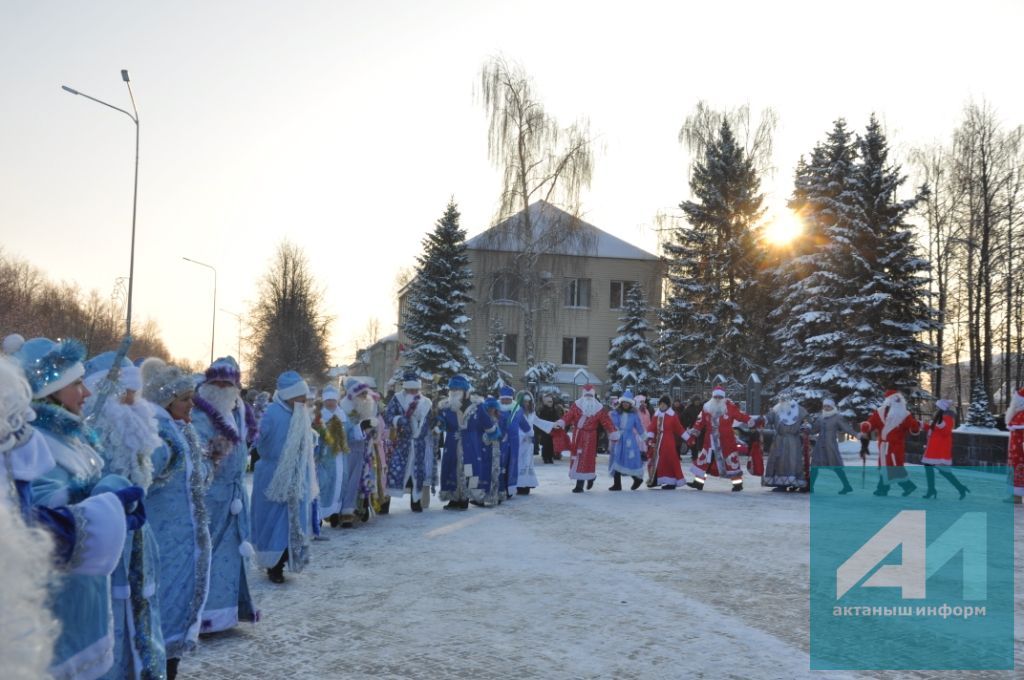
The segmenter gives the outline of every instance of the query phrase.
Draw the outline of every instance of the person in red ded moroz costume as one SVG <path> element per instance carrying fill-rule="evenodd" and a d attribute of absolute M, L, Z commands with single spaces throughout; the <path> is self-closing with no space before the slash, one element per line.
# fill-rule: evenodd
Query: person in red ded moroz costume
<path fill-rule="evenodd" d="M 733 428 L 735 422 L 753 424 L 760 422 L 760 417 L 746 414 L 733 402 L 726 398 L 724 387 L 716 386 L 712 392 L 712 398 L 705 403 L 695 425 L 684 435 L 690 445 L 694 445 L 698 434 L 704 433 L 703 447 L 691 468 L 695 478 L 686 485 L 699 490 L 703 489 L 707 474 L 732 479 L 732 491 L 743 491 L 742 469 L 739 457 L 740 446 Z"/>
<path fill-rule="evenodd" d="M 1021 503 L 1024 496 L 1024 388 L 1020 388 L 1013 396 L 1005 416 L 1005 420 L 1010 433 L 1008 448 L 1008 464 L 1011 468 L 1014 502 Z"/>
<path fill-rule="evenodd" d="M 883 404 L 869 416 L 867 420 L 860 425 L 861 431 L 867 434 L 878 431 L 878 463 L 880 475 L 878 485 L 874 493 L 877 496 L 886 496 L 894 480 L 903 488 L 903 496 L 908 496 L 916 489 L 916 485 L 909 479 L 904 465 L 905 457 L 905 439 L 907 434 L 918 434 L 921 430 L 921 424 L 909 411 L 905 398 L 898 390 L 892 389 L 886 392 Z"/>
<path fill-rule="evenodd" d="M 552 435 L 557 450 L 562 450 L 567 446 L 570 453 L 569 477 L 577 482 L 573 493 L 583 493 L 585 483 L 587 489 L 592 488 L 596 475 L 596 461 L 598 434 L 597 429 L 600 425 L 611 438 L 616 429 L 603 405 L 596 398 L 596 391 L 592 384 L 583 385 L 582 396 L 572 404 L 562 419 L 556 422 Z M 571 440 L 563 434 L 571 428 Z M 562 434 L 556 435 L 560 428 Z"/>

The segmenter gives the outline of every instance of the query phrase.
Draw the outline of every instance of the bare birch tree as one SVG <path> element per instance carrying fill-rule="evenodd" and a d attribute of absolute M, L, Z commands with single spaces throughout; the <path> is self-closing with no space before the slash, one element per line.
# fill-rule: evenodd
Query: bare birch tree
<path fill-rule="evenodd" d="M 524 353 L 528 371 L 536 362 L 537 322 L 541 293 L 545 280 L 538 264 L 544 255 L 585 251 L 589 246 L 585 233 L 579 226 L 581 192 L 590 186 L 593 167 L 593 155 L 588 123 L 582 119 L 565 128 L 546 111 L 534 89 L 533 83 L 522 67 L 497 56 L 485 62 L 480 74 L 480 98 L 488 120 L 488 157 L 502 171 L 502 182 L 495 228 L 489 232 L 489 249 L 514 253 L 510 272 L 517 279 L 523 320 Z M 559 219 L 563 210 L 573 219 Z"/>

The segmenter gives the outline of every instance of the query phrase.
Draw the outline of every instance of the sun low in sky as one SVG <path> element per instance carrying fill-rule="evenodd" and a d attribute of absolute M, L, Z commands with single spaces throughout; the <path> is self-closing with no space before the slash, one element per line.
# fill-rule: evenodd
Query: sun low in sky
<path fill-rule="evenodd" d="M 764 237 L 767 242 L 775 246 L 785 246 L 791 244 L 800 237 L 804 229 L 802 221 L 796 214 L 789 210 L 784 210 L 769 218 L 764 230 Z"/>

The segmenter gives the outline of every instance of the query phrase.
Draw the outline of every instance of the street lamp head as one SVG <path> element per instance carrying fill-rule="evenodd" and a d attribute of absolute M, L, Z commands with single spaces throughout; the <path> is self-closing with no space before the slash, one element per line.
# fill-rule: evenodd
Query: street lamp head
<path fill-rule="evenodd" d="M 62 89 L 74 95 L 79 95 L 80 93 L 76 90 L 69 87 L 65 85 L 61 85 Z"/>
<path fill-rule="evenodd" d="M 121 72 L 121 76 L 123 81 L 127 83 L 128 82 L 130 82 L 128 71 L 126 69 L 122 69 Z"/>

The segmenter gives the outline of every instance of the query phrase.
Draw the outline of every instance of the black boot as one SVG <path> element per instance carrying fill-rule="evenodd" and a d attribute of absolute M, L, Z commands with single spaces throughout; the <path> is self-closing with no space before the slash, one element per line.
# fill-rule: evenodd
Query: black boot
<path fill-rule="evenodd" d="M 530 491 L 530 487 L 517 487 L 516 494 L 519 495 L 529 495 Z"/>
<path fill-rule="evenodd" d="M 178 667 L 180 662 L 180 658 L 168 658 L 166 661 L 166 666 L 167 676 L 168 680 L 175 680 L 178 671 Z"/>
<path fill-rule="evenodd" d="M 903 490 L 902 496 L 905 497 L 910 495 L 918 486 L 908 479 L 899 483 L 899 484 Z"/>
<path fill-rule="evenodd" d="M 468 510 L 469 505 L 469 501 L 468 500 L 464 500 L 460 502 L 460 505 L 458 509 L 463 510 Z"/>
<path fill-rule="evenodd" d="M 442 508 L 445 510 L 459 510 L 463 509 L 460 502 L 455 500 L 451 500 Z"/>
<path fill-rule="evenodd" d="M 878 484 L 876 489 L 873 493 L 873 495 L 881 497 L 887 496 L 890 488 L 889 485 L 884 484 L 881 478 L 879 478 Z"/>
<path fill-rule="evenodd" d="M 939 467 L 940 474 L 948 481 L 952 484 L 959 494 L 959 499 L 962 501 L 970 490 L 958 480 L 952 472 Z"/>
<path fill-rule="evenodd" d="M 630 490 L 635 491 L 640 487 L 643 482 L 643 478 L 639 476 L 634 476 L 632 486 L 631 484 Z"/>
<path fill-rule="evenodd" d="M 843 488 L 839 491 L 839 495 L 844 495 L 852 492 L 853 488 L 850 484 L 844 470 L 840 468 L 836 468 L 836 473 L 843 485 Z"/>
<path fill-rule="evenodd" d="M 731 491 L 734 492 L 741 492 L 743 489 L 743 484 L 741 480 L 739 483 L 733 483 Z"/>
<path fill-rule="evenodd" d="M 687 486 L 699 491 L 703 490 L 704 486 L 704 482 L 696 478 L 686 484 Z"/>
<path fill-rule="evenodd" d="M 573 493 L 584 493 L 584 480 L 577 480 L 575 487 L 572 490 Z"/>
<path fill-rule="evenodd" d="M 285 579 L 283 575 L 283 570 L 288 558 L 288 552 L 286 549 L 275 566 L 267 570 L 269 580 L 277 585 L 285 582 Z"/>
<path fill-rule="evenodd" d="M 595 481 L 594 479 L 588 479 L 586 483 L 586 489 L 589 490 L 593 488 Z"/>
<path fill-rule="evenodd" d="M 661 486 L 661 489 L 666 490 L 675 490 L 677 485 L 673 484 L 665 484 Z"/>
<path fill-rule="evenodd" d="M 618 472 L 614 472 L 613 476 L 614 480 L 613 485 L 609 487 L 609 491 L 622 491 L 621 482 L 621 474 Z"/>
<path fill-rule="evenodd" d="M 377 514 L 382 515 L 389 514 L 390 498 L 380 505 L 380 509 Z M 368 512 L 367 517 L 362 521 L 367 521 L 368 517 Z"/>
<path fill-rule="evenodd" d="M 329 525 L 333 528 L 337 528 L 340 523 L 339 515 L 336 512 L 328 517 Z"/>
<path fill-rule="evenodd" d="M 926 494 L 924 496 L 925 499 L 937 498 L 937 492 L 935 486 L 935 473 L 934 466 L 925 464 L 925 467 L 927 486 Z"/>
<path fill-rule="evenodd" d="M 410 507 L 413 512 L 419 513 L 423 511 L 422 506 L 420 501 L 412 501 L 411 499 Z"/>

